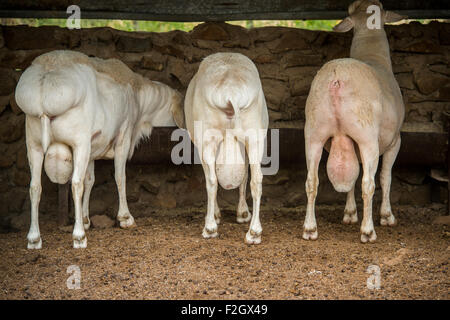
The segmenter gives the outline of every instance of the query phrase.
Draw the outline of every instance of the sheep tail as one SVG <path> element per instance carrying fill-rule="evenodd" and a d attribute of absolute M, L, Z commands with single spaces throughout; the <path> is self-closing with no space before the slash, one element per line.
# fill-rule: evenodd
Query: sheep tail
<path fill-rule="evenodd" d="M 40 117 L 41 121 L 41 142 L 44 154 L 46 153 L 50 143 L 50 120 L 48 116 L 44 114 Z"/>

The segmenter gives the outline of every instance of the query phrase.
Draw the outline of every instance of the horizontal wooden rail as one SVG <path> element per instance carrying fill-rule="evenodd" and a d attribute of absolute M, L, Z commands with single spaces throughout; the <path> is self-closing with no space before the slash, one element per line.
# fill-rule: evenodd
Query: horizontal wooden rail
<path fill-rule="evenodd" d="M 71 1 L 63 0 L 1 0 L 0 5 L 0 17 L 11 18 L 68 18 L 67 7 L 72 4 L 78 5 L 81 10 L 81 17 L 89 19 L 118 19 L 168 21 L 220 21 L 243 20 L 271 20 L 324 19 L 341 19 L 347 15 L 347 6 L 353 1 L 343 0 L 253 0 L 194 0 L 190 1 L 182 0 L 141 0 L 137 1 L 119 0 L 75 0 Z M 384 7 L 407 16 L 412 19 L 450 18 L 450 2 L 446 0 L 382 0 Z"/>
<path fill-rule="evenodd" d="M 416 124 L 405 124 L 401 132 L 402 142 L 401 148 L 398 157 L 396 161 L 396 165 L 415 165 L 432 166 L 445 165 L 447 160 L 447 145 L 448 133 L 432 125 Z M 171 160 L 171 154 L 172 148 L 180 141 L 171 141 L 171 135 L 175 128 L 163 127 L 158 128 L 154 128 L 151 136 L 149 140 L 140 144 L 133 157 L 131 163 L 139 164 L 158 163 L 169 163 Z M 285 163 L 305 163 L 305 152 L 303 126 L 300 122 L 297 127 L 287 127 L 279 128 L 279 145 L 280 167 Z M 271 152 L 269 139 L 268 155 L 270 156 Z M 193 145 L 191 147 L 193 151 Z"/>

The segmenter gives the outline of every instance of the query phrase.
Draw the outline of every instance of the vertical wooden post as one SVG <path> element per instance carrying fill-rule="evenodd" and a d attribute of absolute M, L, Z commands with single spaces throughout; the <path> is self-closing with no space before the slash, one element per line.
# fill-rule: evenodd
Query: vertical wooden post
<path fill-rule="evenodd" d="M 69 220 L 69 195 L 70 185 L 71 184 L 67 183 L 63 185 L 58 185 L 58 223 L 60 226 L 64 226 L 68 224 Z"/>
<path fill-rule="evenodd" d="M 448 132 L 447 149 L 447 167 L 448 177 L 447 175 L 448 181 L 448 194 L 447 211 L 447 215 L 450 215 L 450 114 L 446 112 L 444 112 L 445 121 L 446 123 L 445 124 Z"/>
<path fill-rule="evenodd" d="M 448 177 L 447 175 L 448 181 L 448 194 L 447 211 L 447 215 L 450 215 L 450 124 L 448 127 L 448 133 L 447 152 L 447 163 Z"/>

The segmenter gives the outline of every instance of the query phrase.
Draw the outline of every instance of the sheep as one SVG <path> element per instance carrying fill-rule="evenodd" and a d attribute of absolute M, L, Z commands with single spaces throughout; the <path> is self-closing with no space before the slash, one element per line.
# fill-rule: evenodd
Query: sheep
<path fill-rule="evenodd" d="M 198 149 L 205 176 L 208 201 L 204 228 L 202 234 L 204 238 L 213 238 L 218 236 L 218 225 L 221 216 L 216 197 L 217 193 L 218 181 L 224 189 L 233 189 L 239 186 L 239 201 L 237 211 L 237 223 L 245 223 L 251 220 L 250 226 L 245 238 L 246 244 L 260 244 L 262 229 L 259 216 L 263 177 L 261 167 L 262 154 L 268 126 L 268 111 L 258 72 L 253 62 L 244 55 L 237 53 L 216 53 L 205 58 L 201 63 L 197 72 L 189 84 L 185 98 L 185 122 L 190 138 Z M 251 180 L 250 184 L 253 201 L 253 214 L 250 214 L 246 200 L 246 186 L 248 178 L 248 168 L 249 164 L 251 169 Z"/>
<path fill-rule="evenodd" d="M 349 16 L 333 28 L 338 32 L 345 32 L 354 29 L 350 58 L 332 60 L 324 65 L 318 72 L 312 82 L 305 109 L 305 145 L 307 168 L 308 172 L 305 186 L 308 200 L 304 228 L 303 239 L 314 240 L 318 237 L 314 206 L 319 182 L 318 177 L 318 168 L 323 148 L 329 151 L 327 166 L 327 174 L 335 190 L 348 193 L 344 213 L 343 224 L 355 224 L 358 220 L 354 192 L 355 182 L 359 174 L 359 160 L 362 164 L 363 171 L 362 184 L 362 196 L 364 204 L 363 217 L 361 225 L 361 243 L 374 242 L 376 237 L 372 216 L 372 200 L 375 189 L 374 177 L 377 169 L 379 156 L 383 155 L 383 160 L 380 178 L 382 191 L 381 218 L 380 224 L 391 226 L 396 224 L 389 200 L 392 167 L 400 147 L 400 131 L 404 118 L 404 106 L 400 89 L 392 71 L 388 41 L 383 26 L 384 22 L 395 22 L 404 18 L 393 12 L 383 10 L 381 3 L 375 0 L 354 1 L 349 7 Z M 368 27 L 367 20 L 372 9 L 371 5 L 378 6 L 380 14 L 380 27 L 373 29 Z"/>
<path fill-rule="evenodd" d="M 125 169 L 126 161 L 132 157 L 135 148 L 141 139 L 149 136 L 154 126 L 173 126 L 178 121 L 183 121 L 177 113 L 181 102 L 181 95 L 166 85 L 145 78 L 133 72 L 121 61 L 114 59 L 105 60 L 89 57 L 82 53 L 65 50 L 56 50 L 37 57 L 21 76 L 15 90 L 15 98 L 19 107 L 26 115 L 26 143 L 31 175 L 30 189 L 31 207 L 31 225 L 27 236 L 29 249 L 40 249 L 42 245 L 38 221 L 38 209 L 41 193 L 41 173 L 43 162 L 45 171 L 52 182 L 63 184 L 71 178 L 73 196 L 75 211 L 75 222 L 73 232 L 73 248 L 84 248 L 88 245 L 85 231 L 90 227 L 89 212 L 89 197 L 94 181 L 94 159 L 114 159 L 115 175 L 119 197 L 119 209 L 117 218 L 122 228 L 130 228 L 135 226 L 135 221 L 128 208 L 126 197 L 126 184 Z"/>

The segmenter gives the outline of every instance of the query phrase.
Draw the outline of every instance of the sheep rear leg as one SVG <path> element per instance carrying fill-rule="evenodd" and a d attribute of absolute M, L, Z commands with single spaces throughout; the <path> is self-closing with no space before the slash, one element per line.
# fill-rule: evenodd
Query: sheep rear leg
<path fill-rule="evenodd" d="M 347 198 L 345 207 L 344 212 L 343 223 L 346 224 L 355 224 L 358 222 L 357 209 L 355 199 L 355 193 L 354 195 L 355 190 L 355 186 L 353 186 L 352 190 L 350 190 L 347 194 Z"/>
<path fill-rule="evenodd" d="M 375 181 L 374 177 L 377 169 L 379 157 L 379 148 L 377 143 L 373 143 L 368 145 L 359 145 L 361 155 L 361 159 L 363 167 L 362 190 L 363 204 L 364 202 L 363 219 L 361 225 L 361 242 L 364 243 L 370 242 L 372 243 L 376 241 L 377 236 L 374 227 L 372 215 L 372 202 L 375 189 Z M 375 138 L 370 141 L 377 141 Z"/>
<path fill-rule="evenodd" d="M 39 223 L 39 205 L 41 194 L 42 189 L 41 182 L 41 174 L 44 155 L 41 148 L 30 146 L 27 142 L 27 153 L 29 161 L 31 176 L 30 188 L 29 188 L 31 203 L 31 222 L 29 231 L 27 237 L 28 242 L 27 247 L 29 249 L 42 249 L 42 241 L 40 236 Z"/>
<path fill-rule="evenodd" d="M 250 186 L 253 202 L 253 212 L 251 217 L 250 226 L 245 238 L 245 242 L 248 244 L 260 244 L 261 242 L 262 228 L 259 215 L 260 215 L 260 204 L 262 192 L 262 182 L 263 176 L 261 168 L 261 161 L 264 148 L 264 138 L 260 138 L 254 142 L 250 140 L 246 145 L 246 149 L 250 165 L 251 177 Z M 242 197 L 246 197 L 244 193 Z"/>
<path fill-rule="evenodd" d="M 252 216 L 252 214 L 250 213 L 246 199 L 246 188 L 248 180 L 248 165 L 247 163 L 246 167 L 244 179 L 239 187 L 239 202 L 237 210 L 237 217 L 236 219 L 238 223 L 245 223 L 250 221 Z"/>
<path fill-rule="evenodd" d="M 305 185 L 307 196 L 307 206 L 305 219 L 304 224 L 304 231 L 302 237 L 306 240 L 316 240 L 318 237 L 317 225 L 315 215 L 315 202 L 317 194 L 319 182 L 318 174 L 318 170 L 321 157 L 323 149 L 323 143 L 318 142 L 306 141 L 306 147 L 307 173 L 307 179 Z"/>
<path fill-rule="evenodd" d="M 88 165 L 85 179 L 84 184 L 83 205 L 83 219 L 84 229 L 87 230 L 90 228 L 89 209 L 89 204 L 90 194 L 95 181 L 95 178 L 94 161 L 90 161 Z"/>
<path fill-rule="evenodd" d="M 392 212 L 390 201 L 390 191 L 391 183 L 392 167 L 394 163 L 400 148 L 401 142 L 400 135 L 397 140 L 393 146 L 388 150 L 384 153 L 382 161 L 382 167 L 380 175 L 380 182 L 382 190 L 382 201 L 380 211 L 380 224 L 383 226 L 395 226 L 397 222 Z"/>
<path fill-rule="evenodd" d="M 127 202 L 126 193 L 126 163 L 129 153 L 131 141 L 130 133 L 126 132 L 116 145 L 115 152 L 114 162 L 115 168 L 115 178 L 118 190 L 119 198 L 119 209 L 117 219 L 120 223 L 120 227 L 125 229 L 130 228 L 137 227 L 133 216 L 130 214 Z"/>
<path fill-rule="evenodd" d="M 89 161 L 90 153 L 90 143 L 89 142 L 78 145 L 73 148 L 74 169 L 72 179 L 72 193 L 74 202 L 75 214 L 75 222 L 72 236 L 73 238 L 73 246 L 75 249 L 87 247 L 87 238 L 85 232 L 83 221 L 83 214 L 82 199 L 84 191 L 84 182 Z"/>
<path fill-rule="evenodd" d="M 262 228 L 259 216 L 260 210 L 260 203 L 262 191 L 262 181 L 263 177 L 261 169 L 260 163 L 255 164 L 251 164 L 251 179 L 250 184 L 251 192 L 253 200 L 253 213 L 251 217 L 250 228 L 246 235 L 245 240 L 246 244 L 260 244 L 261 240 Z"/>
<path fill-rule="evenodd" d="M 201 235 L 205 238 L 214 238 L 218 236 L 218 227 L 215 215 L 216 215 L 217 197 L 218 180 L 216 174 L 215 164 L 216 158 L 216 153 L 219 142 L 217 139 L 212 139 L 207 142 L 204 145 L 202 160 L 202 164 L 205 176 L 207 193 L 208 198 L 207 205 L 207 213 L 205 219 L 205 225 Z"/>

